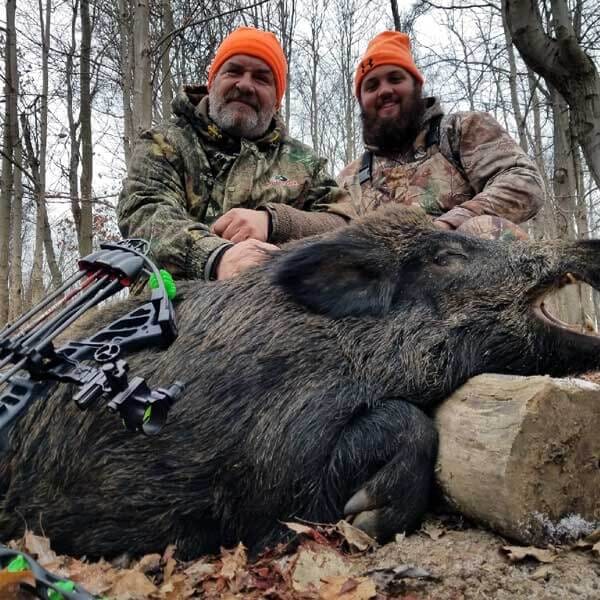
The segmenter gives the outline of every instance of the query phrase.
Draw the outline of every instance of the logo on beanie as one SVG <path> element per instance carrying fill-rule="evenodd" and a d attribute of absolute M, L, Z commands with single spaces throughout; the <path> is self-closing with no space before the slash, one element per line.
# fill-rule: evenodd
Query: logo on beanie
<path fill-rule="evenodd" d="M 372 58 L 370 58 L 366 61 L 361 62 L 361 70 L 363 74 L 374 67 L 374 63 Z"/>

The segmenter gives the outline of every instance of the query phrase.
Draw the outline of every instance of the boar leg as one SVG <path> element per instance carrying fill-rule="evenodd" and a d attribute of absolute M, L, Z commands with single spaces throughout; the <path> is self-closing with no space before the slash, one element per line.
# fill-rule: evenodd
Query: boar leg
<path fill-rule="evenodd" d="M 432 484 L 437 450 L 437 434 L 432 420 L 416 406 L 400 400 L 387 399 L 374 408 L 367 410 L 350 425 L 338 444 L 337 453 L 355 461 L 356 484 L 352 497 L 345 503 L 344 510 L 345 515 L 354 515 L 353 524 L 382 542 L 391 538 L 395 533 L 412 530 L 418 526 L 427 508 Z"/>

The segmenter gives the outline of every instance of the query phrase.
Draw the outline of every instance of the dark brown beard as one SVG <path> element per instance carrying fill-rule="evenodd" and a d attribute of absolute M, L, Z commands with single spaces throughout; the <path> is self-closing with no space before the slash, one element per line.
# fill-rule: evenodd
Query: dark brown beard
<path fill-rule="evenodd" d="M 385 153 L 395 153 L 407 151 L 413 143 L 422 126 L 422 121 L 426 106 L 425 100 L 422 96 L 420 88 L 415 88 L 404 109 L 398 117 L 384 118 L 377 116 L 367 116 L 363 111 L 361 115 L 363 130 L 363 139 L 366 146 L 373 147 Z"/>

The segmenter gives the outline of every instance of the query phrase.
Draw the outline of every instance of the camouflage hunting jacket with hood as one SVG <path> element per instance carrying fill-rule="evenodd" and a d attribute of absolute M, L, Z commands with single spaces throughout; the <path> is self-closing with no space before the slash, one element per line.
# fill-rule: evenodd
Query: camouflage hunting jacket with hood
<path fill-rule="evenodd" d="M 173 118 L 162 125 L 142 133 L 132 155 L 117 210 L 119 228 L 124 237 L 140 237 L 149 240 L 152 258 L 162 267 L 168 269 L 178 278 L 209 279 L 215 259 L 229 242 L 211 233 L 209 227 L 218 217 L 234 207 L 267 210 L 271 216 L 271 229 L 268 242 L 279 243 L 281 229 L 297 213 L 312 210 L 324 210 L 345 195 L 325 170 L 325 160 L 318 157 L 311 149 L 286 135 L 282 124 L 276 119 L 263 137 L 257 140 L 233 138 L 218 128 L 208 116 L 208 96 L 205 86 L 192 85 L 181 88 L 173 102 Z M 331 229 L 340 221 L 338 215 L 324 215 L 308 233 Z M 301 224 L 302 215 L 295 220 Z"/>
<path fill-rule="evenodd" d="M 480 112 L 461 112 L 445 115 L 437 98 L 426 98 L 427 106 L 421 130 L 409 151 L 403 155 L 389 156 L 378 155 L 378 148 L 370 148 L 373 157 L 370 180 L 360 183 L 361 158 L 347 165 L 338 176 L 338 183 L 350 192 L 350 199 L 344 198 L 328 210 L 348 218 L 354 218 L 389 203 L 398 203 L 420 206 L 430 215 L 456 229 L 471 218 L 483 215 L 503 218 L 514 223 L 521 223 L 535 215 L 543 204 L 544 192 L 542 180 L 536 165 L 491 115 Z M 436 141 L 428 147 L 429 129 L 439 123 L 439 134 L 433 137 Z"/>

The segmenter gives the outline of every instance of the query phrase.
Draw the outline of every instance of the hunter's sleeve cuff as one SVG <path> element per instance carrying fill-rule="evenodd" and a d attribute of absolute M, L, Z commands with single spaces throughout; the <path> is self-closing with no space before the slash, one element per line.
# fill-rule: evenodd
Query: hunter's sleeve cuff
<path fill-rule="evenodd" d="M 271 228 L 271 233 L 268 241 L 275 244 L 282 243 L 321 233 L 327 232 L 347 224 L 348 220 L 340 215 L 324 212 L 313 212 L 303 211 L 284 204 L 274 203 L 269 203 L 262 208 L 270 214 Z"/>
<path fill-rule="evenodd" d="M 229 243 L 225 243 L 212 252 L 208 258 L 205 265 L 204 272 L 204 281 L 215 281 L 217 278 L 217 268 L 220 262 L 223 255 L 233 244 Z"/>
<path fill-rule="evenodd" d="M 192 239 L 185 258 L 185 274 L 192 279 L 202 279 L 207 280 L 207 264 L 212 256 L 218 249 L 230 247 L 231 243 L 217 236 L 209 235 L 200 230 L 196 233 L 193 229 L 190 233 Z"/>

